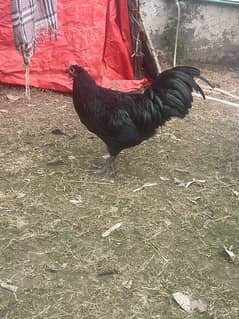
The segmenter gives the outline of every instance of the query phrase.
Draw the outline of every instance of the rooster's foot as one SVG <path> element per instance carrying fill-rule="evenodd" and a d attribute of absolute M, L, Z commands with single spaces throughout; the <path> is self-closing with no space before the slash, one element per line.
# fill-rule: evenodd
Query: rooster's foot
<path fill-rule="evenodd" d="M 97 174 L 103 174 L 114 171 L 114 168 L 113 163 L 116 157 L 114 156 L 109 156 L 104 163 L 104 164 L 99 167 L 95 172 Z"/>

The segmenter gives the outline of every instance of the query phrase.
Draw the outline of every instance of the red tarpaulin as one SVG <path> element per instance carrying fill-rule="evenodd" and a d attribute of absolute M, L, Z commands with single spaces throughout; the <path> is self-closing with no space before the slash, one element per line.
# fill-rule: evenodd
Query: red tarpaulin
<path fill-rule="evenodd" d="M 57 10 L 58 18 L 58 35 L 57 40 L 53 39 L 50 41 L 47 35 L 39 40 L 36 50 L 31 62 L 30 69 L 30 85 L 38 87 L 67 92 L 71 91 L 72 82 L 63 71 L 70 63 L 74 62 L 86 68 L 96 81 L 101 85 L 122 90 L 132 90 L 138 88 L 147 82 L 145 79 L 141 81 L 134 81 L 131 54 L 132 54 L 130 36 L 128 15 L 127 0 L 83 0 L 79 1 L 75 0 L 58 0 L 58 6 Z M 11 20 L 10 7 L 10 1 L 0 0 L 0 83 L 18 84 L 25 85 L 24 73 L 24 69 L 22 57 L 16 49 L 14 42 Z"/>

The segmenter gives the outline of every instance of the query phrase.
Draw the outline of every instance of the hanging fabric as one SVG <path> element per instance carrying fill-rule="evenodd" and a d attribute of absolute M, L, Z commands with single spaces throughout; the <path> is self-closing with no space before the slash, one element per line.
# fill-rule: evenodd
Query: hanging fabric
<path fill-rule="evenodd" d="M 25 80 L 26 84 L 26 91 L 29 96 L 29 89 L 27 89 L 29 86 L 29 67 L 30 61 L 36 47 L 37 41 L 37 37 L 42 31 L 47 29 L 50 35 L 56 36 L 57 32 L 57 0 L 11 0 L 11 8 L 13 31 L 15 40 L 15 44 L 18 51 L 22 54 L 25 66 L 26 66 Z"/>

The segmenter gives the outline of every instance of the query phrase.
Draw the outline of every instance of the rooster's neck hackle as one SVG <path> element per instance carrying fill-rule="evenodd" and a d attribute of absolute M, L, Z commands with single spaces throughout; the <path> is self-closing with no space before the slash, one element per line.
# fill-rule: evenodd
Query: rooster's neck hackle
<path fill-rule="evenodd" d="M 82 69 L 82 71 L 77 74 L 73 81 L 73 93 L 74 91 L 73 98 L 74 102 L 81 108 L 88 108 L 89 105 L 94 105 L 94 99 L 95 101 L 97 87 L 96 83 L 84 69 Z"/>

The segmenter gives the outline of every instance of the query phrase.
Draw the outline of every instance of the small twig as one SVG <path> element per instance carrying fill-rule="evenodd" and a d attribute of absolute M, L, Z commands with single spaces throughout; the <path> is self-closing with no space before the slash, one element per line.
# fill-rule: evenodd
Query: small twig
<path fill-rule="evenodd" d="M 175 171 L 181 173 L 189 173 L 189 170 L 185 170 L 180 168 L 175 168 Z"/>
<path fill-rule="evenodd" d="M 157 183 L 146 183 L 140 187 L 133 190 L 133 192 L 137 192 L 143 189 L 149 187 L 156 186 L 159 184 Z"/>
<path fill-rule="evenodd" d="M 196 205 L 198 204 L 197 201 L 197 200 L 201 198 L 200 196 L 193 199 L 194 198 L 191 198 L 187 197 L 187 200 Z"/>
<path fill-rule="evenodd" d="M 14 238 L 10 239 L 10 240 L 6 246 L 5 247 L 1 247 L 1 250 L 6 250 L 14 241 L 18 242 L 16 241 L 23 241 L 27 239 L 32 238 L 36 236 L 35 234 L 27 234 L 23 235 L 24 236 L 17 238 L 19 239 Z"/>
<path fill-rule="evenodd" d="M 207 212 L 202 212 L 201 214 L 205 216 L 206 216 L 212 220 L 214 220 L 214 218 L 211 214 L 210 216 Z"/>
<path fill-rule="evenodd" d="M 169 205 L 175 214 L 176 212 L 177 214 L 177 211 L 174 206 L 170 200 L 167 200 L 167 201 Z"/>
<path fill-rule="evenodd" d="M 155 291 L 159 291 L 162 289 L 159 287 L 152 287 L 142 286 L 141 288 L 146 290 Z"/>
<path fill-rule="evenodd" d="M 111 185 L 115 182 L 114 181 L 110 182 L 98 182 L 94 181 L 80 180 L 64 180 L 64 182 L 73 183 L 85 183 L 90 184 L 105 185 Z"/>
<path fill-rule="evenodd" d="M 145 30 L 144 25 L 144 24 L 141 18 L 140 17 L 139 21 L 133 17 L 132 18 L 134 21 L 138 26 L 140 30 L 144 29 L 145 36 L 147 40 L 149 48 L 150 48 L 151 52 L 152 55 L 157 69 L 157 72 L 158 74 L 161 73 L 161 67 L 159 63 L 158 57 L 156 53 L 156 49 L 154 47 L 151 39 L 147 31 Z"/>
<path fill-rule="evenodd" d="M 34 319 L 40 316 L 47 311 L 48 311 L 48 310 L 51 306 L 50 305 L 46 307 L 41 311 L 37 314 L 33 316 L 32 315 L 32 319 Z"/>
<path fill-rule="evenodd" d="M 214 222 L 218 222 L 223 221 L 233 216 L 229 215 L 228 215 L 226 216 L 212 220 Z"/>
<path fill-rule="evenodd" d="M 148 42 L 150 48 L 153 56 L 154 58 L 155 63 L 157 68 L 158 74 L 161 73 L 161 67 L 159 63 L 158 57 L 156 53 L 156 49 L 154 47 L 151 39 L 148 33 L 145 30 L 145 32 Z"/>
<path fill-rule="evenodd" d="M 120 271 L 119 270 L 114 268 L 115 269 L 103 270 L 105 271 L 100 271 L 96 274 L 99 276 L 108 276 L 113 275 L 120 274 Z"/>
<path fill-rule="evenodd" d="M 215 219 L 212 218 L 205 223 L 204 226 L 205 227 L 207 227 L 210 223 L 214 222 L 212 223 L 223 221 L 233 216 L 230 215 L 228 215 L 223 217 Z"/>
<path fill-rule="evenodd" d="M 208 246 L 203 239 L 199 236 L 199 240 L 203 243 L 204 246 L 208 248 Z"/>
<path fill-rule="evenodd" d="M 118 223 L 114 225 L 107 230 L 103 233 L 102 234 L 103 239 L 105 237 L 107 237 L 113 232 L 121 227 L 122 223 Z"/>
<path fill-rule="evenodd" d="M 216 180 L 222 184 L 225 186 L 223 187 L 229 187 L 230 188 L 237 185 L 237 184 L 238 183 L 234 182 L 230 184 L 229 184 L 225 182 L 218 178 L 220 177 L 216 176 Z"/>

